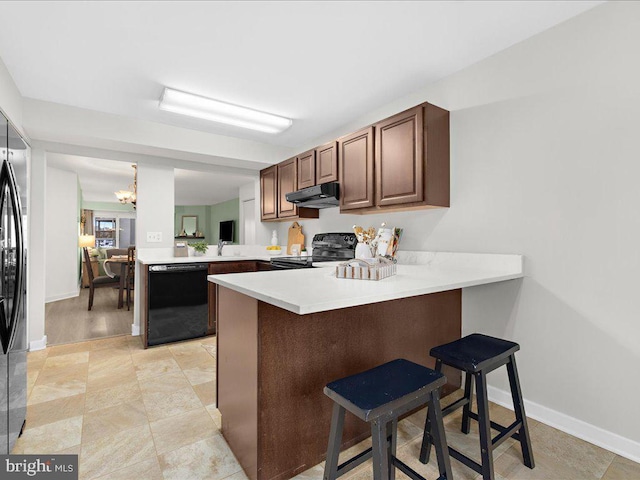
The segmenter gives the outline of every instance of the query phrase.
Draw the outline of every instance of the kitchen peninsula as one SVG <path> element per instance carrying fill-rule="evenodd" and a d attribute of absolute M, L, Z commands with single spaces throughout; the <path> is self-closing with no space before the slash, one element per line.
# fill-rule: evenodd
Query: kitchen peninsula
<path fill-rule="evenodd" d="M 448 253 L 401 252 L 397 275 L 378 282 L 335 278 L 334 268 L 321 268 L 208 276 L 209 281 L 217 284 L 218 296 L 217 404 L 222 416 L 222 433 L 251 480 L 286 480 L 324 460 L 331 414 L 331 401 L 322 394 L 323 386 L 330 381 L 365 370 L 396 358 L 404 358 L 433 368 L 434 362 L 428 355 L 431 347 L 460 338 L 462 327 L 462 288 L 523 277 L 522 256 Z M 342 448 L 356 444 L 369 435 L 368 425 L 352 417 L 346 416 Z M 449 382 L 445 393 L 460 386 L 460 374 L 445 369 Z"/>

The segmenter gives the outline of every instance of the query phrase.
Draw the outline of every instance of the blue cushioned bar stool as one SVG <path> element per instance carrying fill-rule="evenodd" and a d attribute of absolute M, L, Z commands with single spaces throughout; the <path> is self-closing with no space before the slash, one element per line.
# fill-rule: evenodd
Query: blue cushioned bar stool
<path fill-rule="evenodd" d="M 508 438 L 512 437 L 520 442 L 524 463 L 528 468 L 535 468 L 520 385 L 515 360 L 515 353 L 521 347 L 516 343 L 480 334 L 473 334 L 450 343 L 435 347 L 429 353 L 436 358 L 436 371 L 441 372 L 443 363 L 465 372 L 465 396 L 442 410 L 444 416 L 463 406 L 462 432 L 468 435 L 470 428 L 470 419 L 478 420 L 481 452 L 481 465 L 449 446 L 449 452 L 451 456 L 482 475 L 484 480 L 494 480 L 493 450 Z M 486 374 L 506 364 L 509 379 L 515 414 L 515 422 L 506 427 L 490 421 L 486 378 Z M 422 463 L 428 463 L 431 444 L 436 442 L 429 415 L 426 422 L 420 457 Z M 476 382 L 477 414 L 471 411 L 472 377 Z M 491 428 L 499 432 L 495 438 L 491 438 Z"/>
<path fill-rule="evenodd" d="M 324 480 L 333 480 L 373 457 L 374 480 L 394 480 L 396 467 L 415 480 L 425 480 L 418 473 L 396 458 L 396 442 L 398 417 L 424 404 L 428 404 L 432 428 L 431 436 L 435 448 L 440 474 L 439 480 L 451 480 L 452 476 L 439 400 L 439 387 L 446 383 L 446 377 L 441 373 L 403 359 L 397 359 L 364 372 L 329 383 L 324 389 L 324 393 L 335 402 L 333 410 L 324 475 Z M 338 461 L 346 409 L 362 420 L 371 424 L 372 440 L 372 447 L 339 465 Z"/>

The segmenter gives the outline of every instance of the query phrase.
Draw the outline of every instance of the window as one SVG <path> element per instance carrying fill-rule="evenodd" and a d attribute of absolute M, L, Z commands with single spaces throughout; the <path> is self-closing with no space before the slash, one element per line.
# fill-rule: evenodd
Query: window
<path fill-rule="evenodd" d="M 130 214 L 125 214 L 118 212 L 94 212 L 94 227 L 96 239 L 96 247 L 101 248 L 126 248 L 135 244 L 135 218 Z"/>

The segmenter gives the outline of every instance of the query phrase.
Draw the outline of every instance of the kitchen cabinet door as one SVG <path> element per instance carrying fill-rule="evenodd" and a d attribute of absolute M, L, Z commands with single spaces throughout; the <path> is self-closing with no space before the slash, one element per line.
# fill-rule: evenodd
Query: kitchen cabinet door
<path fill-rule="evenodd" d="M 209 263 L 208 274 L 213 275 L 233 273 L 252 272 L 258 271 L 258 264 L 263 262 L 249 261 L 230 261 L 228 262 L 213 262 Z M 211 335 L 216 334 L 217 328 L 217 284 L 209 282 L 208 289 L 208 327 L 207 334 Z"/>
<path fill-rule="evenodd" d="M 297 175 L 297 189 L 302 189 L 316 185 L 316 150 L 312 150 L 299 155 L 297 159 L 298 163 L 297 167 L 298 171 Z"/>
<path fill-rule="evenodd" d="M 424 198 L 424 164 L 423 141 L 423 106 L 418 106 L 375 124 L 375 179 L 376 205 L 380 207 L 418 202 L 422 202 Z"/>
<path fill-rule="evenodd" d="M 372 207 L 375 201 L 374 192 L 374 127 L 370 127 L 340 139 L 338 143 L 338 155 L 340 186 L 340 211 Z"/>
<path fill-rule="evenodd" d="M 338 151 L 337 142 L 333 141 L 316 149 L 316 172 L 315 176 L 316 180 L 316 185 L 334 181 L 338 181 Z"/>
<path fill-rule="evenodd" d="M 297 190 L 297 162 L 295 157 L 278 164 L 277 173 L 278 202 L 277 217 L 280 218 L 286 218 L 298 216 L 298 209 L 296 205 L 286 201 L 286 194 Z"/>
<path fill-rule="evenodd" d="M 261 220 L 277 219 L 278 210 L 277 209 L 278 200 L 277 179 L 277 167 L 276 165 L 264 169 L 260 172 L 261 210 Z"/>

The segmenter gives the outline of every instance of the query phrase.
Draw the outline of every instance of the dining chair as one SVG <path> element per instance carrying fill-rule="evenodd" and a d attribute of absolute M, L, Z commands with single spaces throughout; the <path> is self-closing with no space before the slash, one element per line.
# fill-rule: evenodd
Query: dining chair
<path fill-rule="evenodd" d="M 130 310 L 131 290 L 135 289 L 134 288 L 135 280 L 135 253 L 136 251 L 135 246 L 129 246 L 127 250 L 127 276 L 126 281 L 127 303 L 127 309 Z"/>
<path fill-rule="evenodd" d="M 94 293 L 95 288 L 104 287 L 112 287 L 118 285 L 120 281 L 118 274 L 113 278 L 105 275 L 94 277 L 89 254 L 87 247 L 83 247 L 83 250 L 85 262 L 84 263 L 87 270 L 87 276 L 89 280 L 89 289 L 90 287 L 88 306 L 88 310 L 91 311 L 93 305 Z"/>

